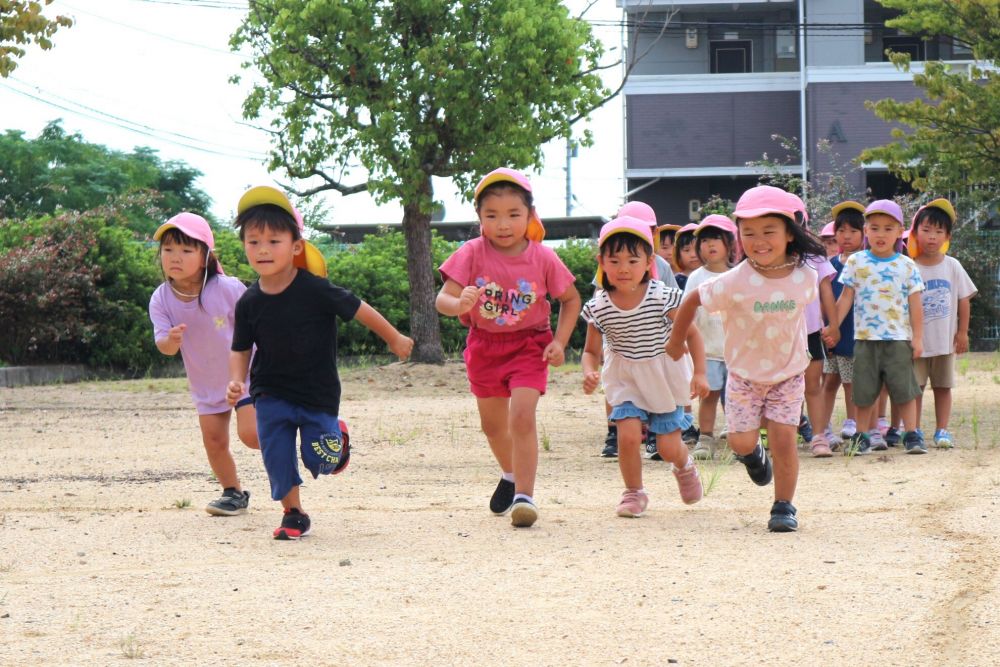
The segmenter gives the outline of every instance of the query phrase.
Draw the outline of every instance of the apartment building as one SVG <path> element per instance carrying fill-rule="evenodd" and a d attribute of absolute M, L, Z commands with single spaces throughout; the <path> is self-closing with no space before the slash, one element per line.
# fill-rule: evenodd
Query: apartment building
<path fill-rule="evenodd" d="M 625 85 L 625 178 L 630 198 L 651 203 L 661 221 L 683 222 L 697 218 L 697 207 L 714 193 L 735 200 L 743 190 L 756 184 L 762 168 L 746 166 L 766 154 L 771 158 L 795 160 L 785 168 L 792 172 L 813 174 L 831 171 L 830 155 L 816 149 L 817 140 L 828 140 L 839 163 L 846 163 L 866 148 L 889 142 L 891 126 L 865 108 L 865 101 L 889 98 L 912 100 L 919 94 L 909 74 L 898 71 L 884 56 L 885 49 L 909 52 L 917 72 L 923 60 L 949 60 L 958 68 L 968 67 L 971 54 L 947 38 L 926 41 L 884 26 L 894 14 L 873 0 L 812 0 L 737 2 L 714 0 L 616 0 L 624 13 L 628 54 L 641 56 Z M 871 164 L 849 175 L 853 185 L 877 198 L 894 195 L 906 185 L 898 183 L 880 164 Z M 804 146 L 805 166 L 799 156 L 783 154 L 773 135 L 795 138 Z"/>

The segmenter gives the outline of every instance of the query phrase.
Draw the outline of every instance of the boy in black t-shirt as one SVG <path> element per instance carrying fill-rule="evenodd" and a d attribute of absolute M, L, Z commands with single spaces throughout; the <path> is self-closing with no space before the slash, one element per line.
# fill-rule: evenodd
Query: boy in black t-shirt
<path fill-rule="evenodd" d="M 309 533 L 311 523 L 300 502 L 296 432 L 301 432 L 301 460 L 313 476 L 342 472 L 349 460 L 350 450 L 338 418 L 341 387 L 336 365 L 337 319 L 356 319 L 379 336 L 402 361 L 409 357 L 414 343 L 388 323 L 382 315 L 348 290 L 334 286 L 325 279 L 325 262 L 317 250 L 302 238 L 302 218 L 281 191 L 262 185 L 245 192 L 238 205 L 236 223 L 248 260 L 260 277 L 237 302 L 227 398 L 232 405 L 245 392 L 244 379 L 251 362 L 251 350 L 255 344 L 249 392 L 255 403 L 261 452 L 270 483 L 272 499 L 280 501 L 285 511 L 280 525 L 274 532 L 275 540 L 297 539 Z"/>

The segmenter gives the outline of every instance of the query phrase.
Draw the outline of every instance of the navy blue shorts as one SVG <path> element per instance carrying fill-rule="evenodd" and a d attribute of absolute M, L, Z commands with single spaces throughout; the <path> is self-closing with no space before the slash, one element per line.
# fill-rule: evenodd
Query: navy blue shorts
<path fill-rule="evenodd" d="M 300 452 L 303 464 L 315 478 L 322 474 L 337 474 L 347 467 L 350 456 L 350 449 L 345 425 L 335 416 L 325 412 L 310 409 L 273 396 L 260 395 L 255 399 L 258 435 L 264 465 L 269 478 L 272 499 L 281 500 L 296 486 L 302 485 L 298 464 Z M 298 434 L 301 438 L 300 443 L 295 442 Z"/>

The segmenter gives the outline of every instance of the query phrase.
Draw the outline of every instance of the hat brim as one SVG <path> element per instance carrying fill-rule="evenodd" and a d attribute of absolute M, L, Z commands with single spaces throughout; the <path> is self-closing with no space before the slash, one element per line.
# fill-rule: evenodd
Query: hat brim
<path fill-rule="evenodd" d="M 870 216 L 874 214 L 882 214 L 888 216 L 894 220 L 902 226 L 904 223 L 897 216 L 894 212 L 877 208 L 875 209 L 866 210 L 864 215 L 866 220 Z"/>
<path fill-rule="evenodd" d="M 795 221 L 795 211 L 782 210 L 772 207 L 766 207 L 764 208 L 759 208 L 733 211 L 733 217 L 737 219 L 743 219 L 761 217 L 772 215 L 778 215 L 789 219 Z"/>
<path fill-rule="evenodd" d="M 845 210 L 855 210 L 859 212 L 863 215 L 865 212 L 865 206 L 858 202 L 852 200 L 842 202 L 832 207 L 831 214 L 834 218 Z"/>
<path fill-rule="evenodd" d="M 681 229 L 682 225 L 670 224 L 659 225 L 656 229 L 657 233 L 661 233 L 665 231 L 677 231 Z"/>
<path fill-rule="evenodd" d="M 482 191 L 487 187 L 493 184 L 501 182 L 508 182 L 518 186 L 531 193 L 531 187 L 530 182 L 525 179 L 522 180 L 510 174 L 499 171 L 494 171 L 483 178 L 478 184 L 474 193 L 474 199 L 477 199 Z"/>
<path fill-rule="evenodd" d="M 270 186 L 256 186 L 246 191 L 241 197 L 237 206 L 237 216 L 243 213 L 247 210 L 256 206 L 265 205 L 272 205 L 277 206 L 285 211 L 294 217 L 296 213 L 294 208 L 287 196 L 283 194 L 280 190 Z"/>
<path fill-rule="evenodd" d="M 324 257 L 320 251 L 310 242 L 303 239 L 304 248 L 302 252 L 294 256 L 293 263 L 297 268 L 303 269 L 316 276 L 326 278 L 327 276 L 327 265 Z"/>

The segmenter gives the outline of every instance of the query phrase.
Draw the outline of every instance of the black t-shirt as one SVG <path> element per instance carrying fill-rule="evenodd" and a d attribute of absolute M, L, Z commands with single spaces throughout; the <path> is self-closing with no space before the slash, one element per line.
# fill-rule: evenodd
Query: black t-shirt
<path fill-rule="evenodd" d="M 362 302 L 351 292 L 303 270 L 299 270 L 291 284 L 279 294 L 265 294 L 255 282 L 236 303 L 234 332 L 231 350 L 246 351 L 257 345 L 251 368 L 250 396 L 271 395 L 302 406 L 338 415 L 341 390 L 336 360 L 337 348 L 337 318 L 347 321 L 352 320 Z"/>

